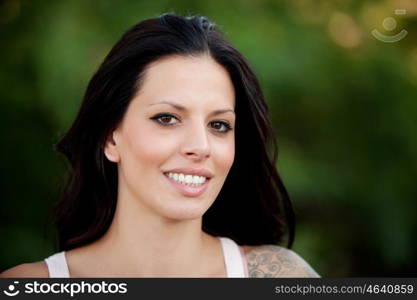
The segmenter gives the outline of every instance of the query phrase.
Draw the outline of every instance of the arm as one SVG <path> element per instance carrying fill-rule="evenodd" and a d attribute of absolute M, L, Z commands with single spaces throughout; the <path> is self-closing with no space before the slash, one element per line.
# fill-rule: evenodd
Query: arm
<path fill-rule="evenodd" d="M 42 261 L 38 261 L 40 262 L 22 264 L 9 269 L 1 273 L 0 274 L 0 278 L 22 278 L 26 277 L 37 278 L 48 278 L 49 276 L 48 270 L 46 264 Z"/>
<path fill-rule="evenodd" d="M 260 246 L 245 246 L 245 254 L 248 264 L 248 269 L 249 277 L 269 277 L 273 278 L 284 277 L 288 278 L 291 277 L 313 277 L 315 278 L 320 277 L 311 267 L 307 262 L 294 252 L 288 249 L 279 246 L 271 245 L 264 245 Z"/>

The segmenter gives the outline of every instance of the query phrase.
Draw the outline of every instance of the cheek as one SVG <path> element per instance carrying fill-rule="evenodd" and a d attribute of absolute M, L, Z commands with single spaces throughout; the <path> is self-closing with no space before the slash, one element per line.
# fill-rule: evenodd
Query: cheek
<path fill-rule="evenodd" d="M 213 158 L 217 167 L 219 171 L 225 173 L 224 175 L 226 175 L 229 171 L 233 163 L 235 154 L 235 147 L 234 138 L 226 142 L 219 143 L 216 147 L 213 152 Z"/>
<path fill-rule="evenodd" d="M 167 139 L 166 137 L 156 134 L 154 130 L 143 124 L 138 124 L 134 127 L 127 128 L 126 133 L 126 145 L 125 150 L 130 152 L 129 156 L 132 164 L 136 165 L 139 164 L 141 168 L 153 167 L 161 165 L 166 161 L 175 149 L 175 145 L 172 143 L 172 139 Z"/>

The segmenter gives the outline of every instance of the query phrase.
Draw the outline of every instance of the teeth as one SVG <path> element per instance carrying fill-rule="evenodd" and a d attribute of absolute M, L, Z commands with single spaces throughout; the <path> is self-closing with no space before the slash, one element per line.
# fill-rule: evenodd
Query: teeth
<path fill-rule="evenodd" d="M 172 179 L 183 184 L 191 186 L 198 186 L 204 184 L 207 179 L 206 177 L 202 176 L 191 175 L 187 175 L 180 173 L 181 174 L 173 173 L 167 173 L 167 176 Z"/>

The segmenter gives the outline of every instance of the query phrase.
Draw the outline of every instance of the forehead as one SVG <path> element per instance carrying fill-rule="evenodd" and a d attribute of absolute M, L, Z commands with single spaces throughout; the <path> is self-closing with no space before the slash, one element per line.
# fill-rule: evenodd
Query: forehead
<path fill-rule="evenodd" d="M 190 56 L 171 56 L 160 59 L 148 65 L 144 73 L 144 77 L 137 96 L 140 97 L 141 106 L 146 106 L 159 101 L 168 101 L 172 100 L 185 106 L 192 106 L 198 104 L 234 108 L 235 104 L 235 93 L 232 81 L 226 69 L 210 57 L 206 55 L 196 57 Z"/>

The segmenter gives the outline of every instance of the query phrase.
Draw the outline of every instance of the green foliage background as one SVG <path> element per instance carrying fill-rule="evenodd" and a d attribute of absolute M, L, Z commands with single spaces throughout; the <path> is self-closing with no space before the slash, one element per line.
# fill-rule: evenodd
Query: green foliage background
<path fill-rule="evenodd" d="M 217 23 L 228 38 L 251 62 L 261 81 L 270 109 L 279 144 L 278 168 L 293 200 L 298 221 L 295 249 L 323 276 L 417 276 L 417 204 L 417 39 L 417 2 L 412 0 L 380 1 L 273 0 L 217 1 L 164 0 L 90 1 L 33 1 L 1 0 L 0 5 L 0 117 L 1 157 L 0 270 L 20 263 L 43 259 L 52 253 L 54 233 L 51 221 L 51 211 L 65 176 L 66 162 L 54 152 L 53 145 L 74 119 L 88 81 L 104 57 L 125 30 L 144 18 L 155 17 L 164 12 L 205 15 Z M 409 34 L 397 43 L 383 43 L 370 34 L 374 28 L 385 34 L 393 35 L 405 28 Z M 381 22 L 388 16 L 393 16 L 399 25 L 392 33 L 385 30 Z M 406 15 L 394 15 L 396 8 L 407 9 Z"/>

